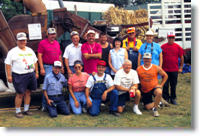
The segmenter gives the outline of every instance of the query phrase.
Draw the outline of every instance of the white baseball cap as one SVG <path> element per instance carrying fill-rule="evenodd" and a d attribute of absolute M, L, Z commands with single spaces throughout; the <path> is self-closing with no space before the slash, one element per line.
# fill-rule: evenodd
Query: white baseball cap
<path fill-rule="evenodd" d="M 18 33 L 16 37 L 18 41 L 19 40 L 27 40 L 26 34 L 23 32 L 19 32 L 21 33 Z"/>
<path fill-rule="evenodd" d="M 151 53 L 144 53 L 143 58 L 147 58 L 151 59 Z"/>
<path fill-rule="evenodd" d="M 60 67 L 61 69 L 62 65 L 60 61 L 54 61 L 54 62 L 53 66 L 56 67 Z"/>
<path fill-rule="evenodd" d="M 79 37 L 79 33 L 77 31 L 73 31 L 70 33 L 70 37 L 72 37 L 74 35 L 78 35 Z"/>
<path fill-rule="evenodd" d="M 147 31 L 146 34 L 146 35 L 150 35 L 154 36 L 154 33 L 150 30 L 151 31 Z"/>
<path fill-rule="evenodd" d="M 48 28 L 48 33 L 51 34 L 56 33 L 56 32 L 55 28 Z"/>
<path fill-rule="evenodd" d="M 88 30 L 87 35 L 91 33 L 96 34 L 94 30 Z"/>
<path fill-rule="evenodd" d="M 170 31 L 167 33 L 167 37 L 175 37 L 175 31 Z"/>

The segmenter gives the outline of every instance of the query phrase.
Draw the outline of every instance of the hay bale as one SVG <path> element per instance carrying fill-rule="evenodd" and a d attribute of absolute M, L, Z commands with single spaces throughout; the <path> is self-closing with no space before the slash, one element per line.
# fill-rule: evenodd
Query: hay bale
<path fill-rule="evenodd" d="M 107 20 L 109 25 L 114 25 L 131 24 L 138 24 L 146 22 L 148 22 L 148 13 L 146 9 L 141 9 L 139 6 L 139 10 L 134 11 L 132 10 L 130 11 L 122 9 L 119 9 L 119 7 L 110 7 L 106 12 L 102 13 L 102 18 L 105 20 Z M 142 30 L 141 36 L 138 36 L 139 40 L 140 38 L 140 41 L 143 36 L 149 29 L 148 25 L 144 26 L 141 27 L 143 28 L 137 28 Z M 122 29 L 121 33 L 120 31 L 121 36 L 124 36 L 126 33 L 126 29 Z"/>

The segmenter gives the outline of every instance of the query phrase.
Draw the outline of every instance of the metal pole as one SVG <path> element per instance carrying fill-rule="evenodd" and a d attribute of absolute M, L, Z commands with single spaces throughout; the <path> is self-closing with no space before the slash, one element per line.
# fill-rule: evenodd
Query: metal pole
<path fill-rule="evenodd" d="M 184 0 L 181 0 L 181 15 L 182 29 L 182 45 L 183 49 L 185 49 L 185 45 L 186 41 L 185 36 L 185 19 L 184 6 Z"/>
<path fill-rule="evenodd" d="M 64 7 L 63 0 L 58 0 L 60 7 L 60 8 Z"/>
<path fill-rule="evenodd" d="M 165 10 L 164 7 L 165 9 L 164 4 L 164 0 L 161 0 L 161 4 L 162 18 L 162 26 L 165 27 Z"/>

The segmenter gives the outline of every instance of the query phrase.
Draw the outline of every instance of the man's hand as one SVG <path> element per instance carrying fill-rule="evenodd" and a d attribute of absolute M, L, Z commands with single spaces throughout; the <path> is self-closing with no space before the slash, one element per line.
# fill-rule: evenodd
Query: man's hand
<path fill-rule="evenodd" d="M 126 50 L 129 50 L 131 48 L 128 46 L 127 45 Z"/>
<path fill-rule="evenodd" d="M 97 73 L 93 71 L 92 74 L 93 76 Z"/>
<path fill-rule="evenodd" d="M 39 74 L 38 73 L 34 73 L 36 74 L 36 79 L 40 78 L 39 77 Z"/>
<path fill-rule="evenodd" d="M 107 97 L 107 92 L 105 90 L 102 96 L 102 100 L 105 101 Z"/>
<path fill-rule="evenodd" d="M 12 83 L 12 76 L 7 76 L 7 79 L 9 83 Z"/>
<path fill-rule="evenodd" d="M 90 107 L 92 107 L 92 103 L 88 97 L 87 101 L 87 105 Z"/>
<path fill-rule="evenodd" d="M 113 71 L 116 75 L 117 70 L 113 70 Z"/>
<path fill-rule="evenodd" d="M 64 68 L 61 68 L 61 73 L 64 74 Z"/>
<path fill-rule="evenodd" d="M 48 99 L 47 102 L 47 104 L 51 106 L 51 102 L 54 102 L 52 100 Z"/>
<path fill-rule="evenodd" d="M 45 72 L 44 68 L 42 69 L 40 69 L 40 74 L 43 76 L 45 76 Z"/>
<path fill-rule="evenodd" d="M 73 76 L 73 72 L 69 69 L 67 69 L 68 77 L 72 77 Z"/>
<path fill-rule="evenodd" d="M 74 104 L 76 108 L 79 108 L 79 103 L 76 99 L 76 101 L 74 101 Z"/>
<path fill-rule="evenodd" d="M 182 70 L 184 69 L 180 68 L 179 67 L 178 73 L 182 73 Z"/>

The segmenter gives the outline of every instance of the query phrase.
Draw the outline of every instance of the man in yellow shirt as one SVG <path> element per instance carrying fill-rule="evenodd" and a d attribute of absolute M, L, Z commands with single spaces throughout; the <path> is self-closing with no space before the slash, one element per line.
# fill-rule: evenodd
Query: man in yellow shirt
<path fill-rule="evenodd" d="M 137 68 L 138 52 L 138 51 L 140 48 L 140 47 L 142 44 L 141 40 L 137 39 L 136 40 L 135 34 L 136 36 L 135 29 L 134 27 L 131 27 L 127 29 L 127 31 L 128 37 L 124 40 L 123 41 L 123 48 L 125 48 L 128 52 L 128 59 L 132 61 L 132 69 L 136 70 Z"/>

